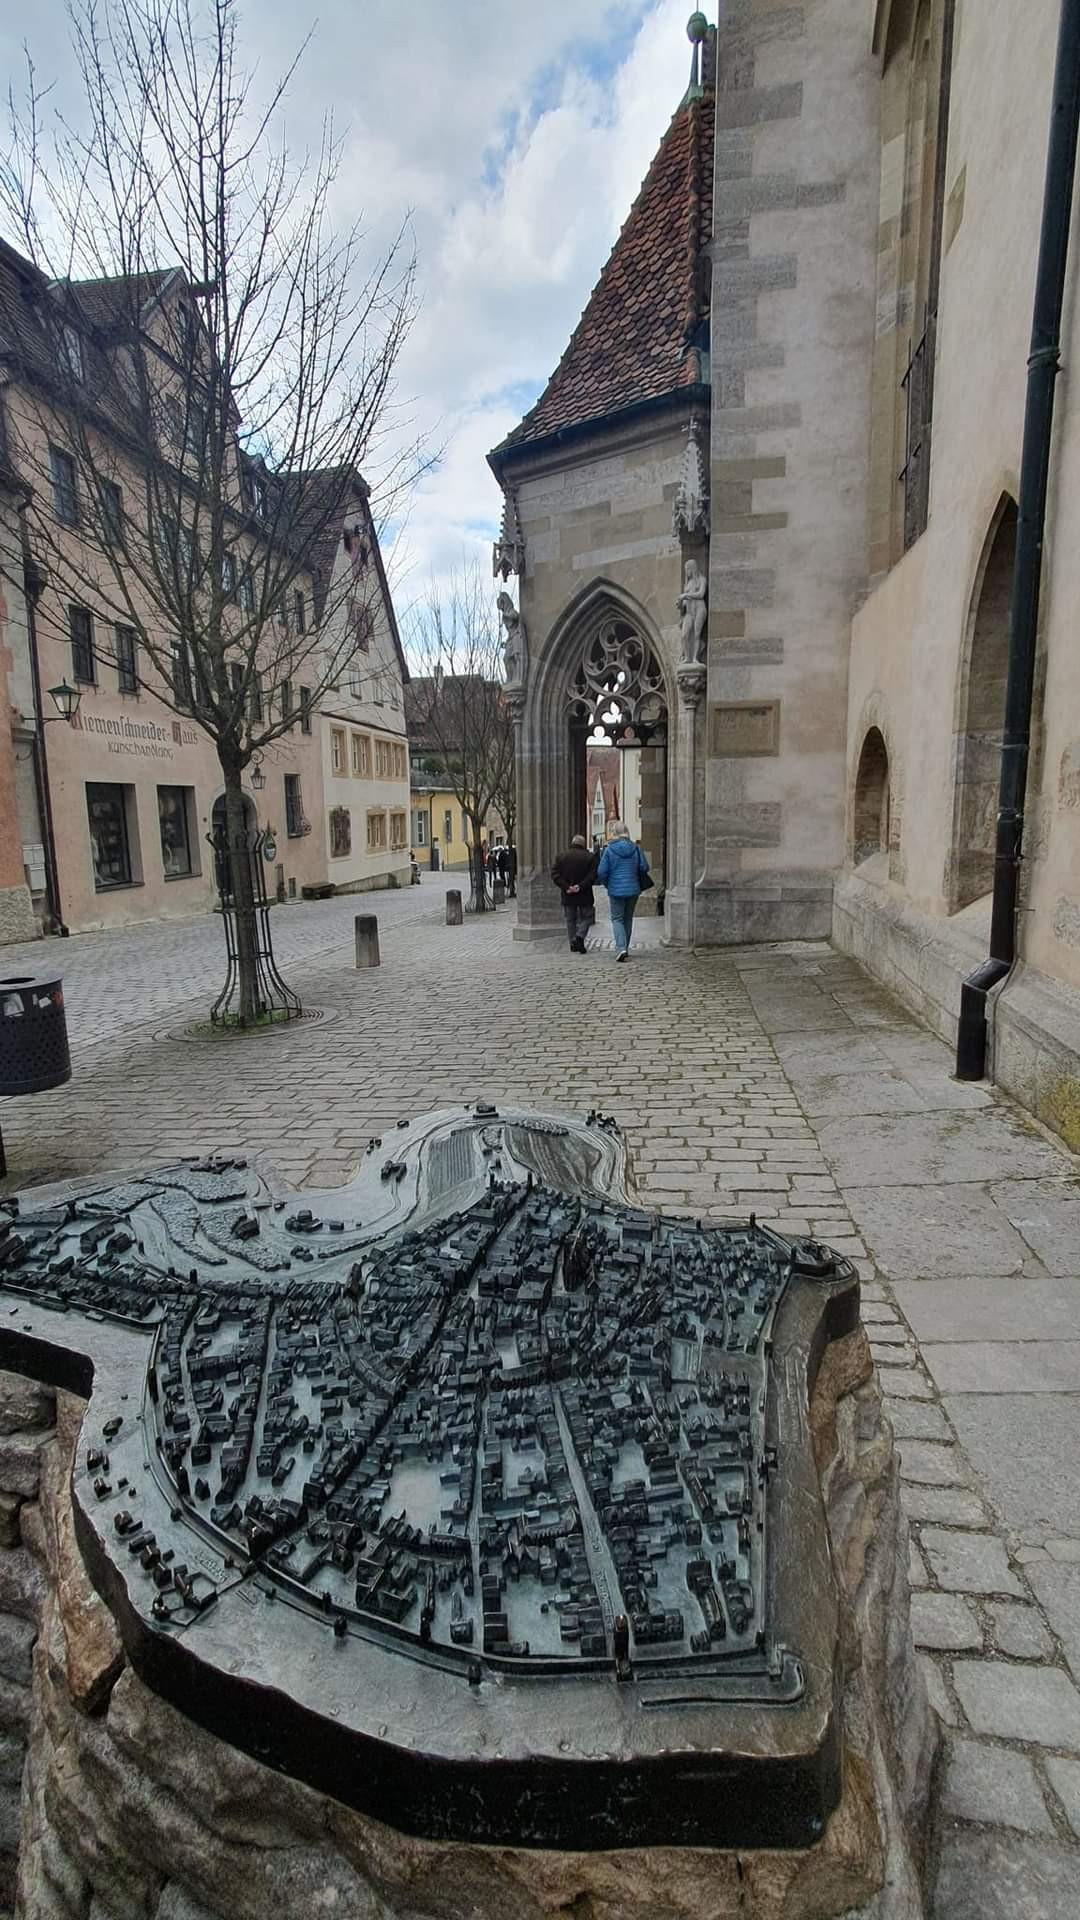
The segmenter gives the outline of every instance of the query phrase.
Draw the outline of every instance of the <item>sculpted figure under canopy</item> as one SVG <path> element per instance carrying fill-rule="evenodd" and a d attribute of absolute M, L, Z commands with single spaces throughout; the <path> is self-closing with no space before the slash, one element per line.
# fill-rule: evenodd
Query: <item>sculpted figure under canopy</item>
<path fill-rule="evenodd" d="M 682 620 L 681 630 L 682 660 L 684 664 L 697 664 L 703 659 L 705 638 L 707 581 L 694 560 L 690 558 L 685 565 L 683 591 L 679 598 L 678 605 Z"/>
<path fill-rule="evenodd" d="M 511 685 L 524 683 L 527 664 L 527 648 L 525 628 L 519 612 L 507 592 L 502 590 L 497 597 L 497 604 L 505 630 L 505 638 L 503 656 L 505 682 Z"/>

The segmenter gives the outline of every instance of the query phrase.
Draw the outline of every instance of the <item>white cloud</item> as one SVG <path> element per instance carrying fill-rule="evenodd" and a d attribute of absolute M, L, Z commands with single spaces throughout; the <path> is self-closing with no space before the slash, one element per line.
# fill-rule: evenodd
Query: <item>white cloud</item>
<path fill-rule="evenodd" d="M 426 0 L 329 0 L 321 9 L 287 104 L 287 125 L 293 146 L 316 145 L 323 115 L 332 112 L 346 149 L 334 202 L 343 219 L 363 214 L 373 249 L 385 244 L 408 212 L 417 243 L 422 309 L 401 361 L 398 387 L 404 414 L 446 448 L 442 466 L 421 483 L 397 548 L 406 597 L 454 564 L 463 550 L 485 552 L 500 502 L 483 456 L 515 423 L 557 363 L 685 85 L 691 56 L 685 34 L 687 0 L 547 0 L 538 8 L 517 0 Z M 267 84 L 291 57 L 307 24 L 303 10 L 283 0 L 263 0 L 242 17 L 241 42 Z M 56 103 L 70 105 L 71 68 L 61 45 L 66 36 L 62 0 L 37 0 L 29 33 L 40 83 L 57 74 Z M 0 63 L 15 71 L 23 27 L 0 25 Z"/>

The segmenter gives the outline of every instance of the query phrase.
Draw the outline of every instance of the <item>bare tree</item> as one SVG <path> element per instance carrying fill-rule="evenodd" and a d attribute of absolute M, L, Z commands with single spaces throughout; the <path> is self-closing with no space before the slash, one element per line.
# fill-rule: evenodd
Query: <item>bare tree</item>
<path fill-rule="evenodd" d="M 75 586 L 121 654 L 139 649 L 149 691 L 197 723 L 214 742 L 222 771 L 229 847 L 239 849 L 245 839 L 244 768 L 298 720 L 297 687 L 312 710 L 343 678 L 362 679 L 379 581 L 363 467 L 381 460 L 391 489 L 419 470 L 417 448 L 392 456 L 405 434 L 393 416 L 393 372 L 414 311 L 414 263 L 401 236 L 371 264 L 359 226 L 335 231 L 331 205 L 342 149 L 328 125 L 314 157 L 291 155 L 279 122 L 296 62 L 262 100 L 241 61 L 236 0 L 69 0 L 83 99 L 80 113 L 43 137 L 41 92 L 30 64 L 25 100 L 12 109 L 12 145 L 0 173 L 0 214 L 40 276 L 16 352 L 17 399 L 8 398 L 8 459 L 28 482 L 30 547 L 52 584 L 37 617 L 63 621 Z M 233 860 L 242 1025 L 256 1016 L 255 909 L 247 855 Z"/>
<path fill-rule="evenodd" d="M 470 865 L 472 884 L 471 910 L 481 912 L 489 907 L 482 853 L 483 836 L 489 812 L 513 786 L 514 739 L 512 722 L 502 689 L 502 632 L 488 583 L 477 566 L 465 564 L 453 575 L 447 592 L 432 589 L 425 604 L 414 612 L 410 650 L 416 668 L 409 686 L 410 729 L 414 745 L 437 764 L 468 820 L 471 834 Z"/>

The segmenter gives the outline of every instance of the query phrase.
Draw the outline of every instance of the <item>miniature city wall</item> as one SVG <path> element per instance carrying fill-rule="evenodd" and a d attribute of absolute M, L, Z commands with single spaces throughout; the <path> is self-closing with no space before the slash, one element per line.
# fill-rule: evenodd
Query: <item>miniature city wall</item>
<path fill-rule="evenodd" d="M 371 1144 L 358 1180 L 333 1194 L 282 1195 L 269 1170 L 241 1159 L 187 1164 L 121 1183 L 27 1197 L 0 1232 L 0 1364 L 90 1400 L 64 1487 L 79 1554 L 120 1633 L 132 1685 L 181 1710 L 191 1737 L 270 1766 L 406 1845 L 468 1855 L 543 1849 L 556 1861 L 769 1848 L 828 1862 L 852 1820 L 853 1757 L 894 1700 L 847 1726 L 847 1696 L 878 1669 L 883 1621 L 868 1616 L 852 1674 L 850 1547 L 838 1551 L 814 1410 L 827 1383 L 826 1453 L 843 1454 L 837 1396 L 872 1393 L 853 1270 L 815 1246 L 788 1242 L 750 1223 L 732 1229 L 658 1217 L 632 1203 L 618 1132 L 595 1114 L 587 1124 L 481 1108 L 438 1114 Z M 891 1436 L 883 1454 L 877 1397 L 872 1466 L 893 1482 L 887 1501 L 863 1505 L 899 1619 L 885 1629 L 910 1723 L 874 1740 L 900 1757 L 878 1769 L 856 1890 L 871 1887 L 895 1827 L 912 1876 L 931 1722 L 911 1658 Z"/>

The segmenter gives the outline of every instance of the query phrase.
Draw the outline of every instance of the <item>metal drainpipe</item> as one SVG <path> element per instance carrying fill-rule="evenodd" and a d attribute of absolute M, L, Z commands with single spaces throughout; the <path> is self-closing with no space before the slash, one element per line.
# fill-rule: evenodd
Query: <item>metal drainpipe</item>
<path fill-rule="evenodd" d="M 31 553 L 25 519 L 22 520 L 23 575 L 35 724 L 33 760 L 39 812 L 43 834 L 48 902 L 54 934 L 67 938 L 70 932 L 63 919 L 47 758 L 36 622 L 36 605 L 43 583 Z"/>
<path fill-rule="evenodd" d="M 975 1081 L 984 1077 L 987 1047 L 986 994 L 1009 974 L 1016 958 L 1017 905 L 1030 739 L 1035 657 L 1055 388 L 1060 359 L 1060 335 L 1080 114 L 1080 0 L 1062 0 L 1053 88 L 1028 372 L 1010 622 L 1008 669 L 997 822 L 989 958 L 963 982 L 957 1037 L 956 1078 Z"/>

